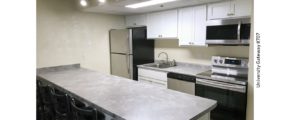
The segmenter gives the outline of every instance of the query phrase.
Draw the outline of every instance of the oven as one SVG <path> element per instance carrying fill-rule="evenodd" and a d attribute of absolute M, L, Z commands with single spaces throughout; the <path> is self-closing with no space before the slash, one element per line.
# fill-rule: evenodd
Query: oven
<path fill-rule="evenodd" d="M 214 44 L 233 45 L 248 45 L 249 43 L 251 26 L 250 19 L 248 18 L 246 19 L 242 19 L 222 20 L 212 20 L 207 23 L 206 32 L 206 43 L 209 44 Z"/>
<path fill-rule="evenodd" d="M 247 96 L 248 62 L 247 58 L 230 57 L 222 56 L 212 56 L 212 69 L 208 71 L 203 72 L 196 75 L 195 91 L 195 95 L 198 96 L 215 100 L 217 101 L 217 106 L 211 113 L 211 120 L 245 120 L 246 116 Z"/>
<path fill-rule="evenodd" d="M 246 118 L 247 93 L 246 95 L 247 86 L 245 85 L 241 85 L 233 84 L 222 82 L 209 80 L 207 79 L 197 78 L 196 81 L 195 88 L 195 92 L 196 96 L 212 99 L 217 101 L 217 107 L 212 111 L 211 112 L 211 120 L 245 120 Z"/>

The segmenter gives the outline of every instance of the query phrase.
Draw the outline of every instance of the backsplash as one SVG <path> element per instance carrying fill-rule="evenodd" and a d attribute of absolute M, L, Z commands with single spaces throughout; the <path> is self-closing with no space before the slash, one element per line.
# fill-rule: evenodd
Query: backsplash
<path fill-rule="evenodd" d="M 161 55 L 158 59 L 158 55 L 160 52 L 164 52 L 168 53 L 168 56 L 170 60 L 174 59 L 179 62 L 193 63 L 197 64 L 210 65 L 211 63 L 211 56 L 217 55 L 222 56 L 240 57 L 244 57 L 248 58 L 249 56 L 249 46 L 218 46 L 202 47 L 198 46 L 188 47 L 179 47 L 178 44 L 178 40 L 155 40 L 155 59 L 159 60 L 161 59 L 165 59 L 165 55 Z"/>

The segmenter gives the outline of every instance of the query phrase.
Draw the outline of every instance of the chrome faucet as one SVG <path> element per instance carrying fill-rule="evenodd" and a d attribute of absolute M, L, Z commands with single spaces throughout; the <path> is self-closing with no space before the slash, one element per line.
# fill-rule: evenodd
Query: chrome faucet
<path fill-rule="evenodd" d="M 166 56 L 166 63 L 168 63 L 169 57 L 168 59 L 168 54 L 166 52 L 162 52 L 158 54 L 158 58 L 159 58 L 161 54 L 165 54 Z"/>

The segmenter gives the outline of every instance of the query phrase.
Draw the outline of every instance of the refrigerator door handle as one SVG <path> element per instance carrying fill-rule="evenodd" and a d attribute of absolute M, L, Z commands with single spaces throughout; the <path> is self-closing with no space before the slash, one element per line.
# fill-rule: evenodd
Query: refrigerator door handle
<path fill-rule="evenodd" d="M 127 64 L 127 71 L 130 76 L 130 54 L 126 54 Z"/>
<path fill-rule="evenodd" d="M 133 37 L 132 29 L 129 29 L 129 38 L 128 36 L 129 49 L 128 53 L 131 54 L 133 54 L 133 44 L 132 35 Z"/>

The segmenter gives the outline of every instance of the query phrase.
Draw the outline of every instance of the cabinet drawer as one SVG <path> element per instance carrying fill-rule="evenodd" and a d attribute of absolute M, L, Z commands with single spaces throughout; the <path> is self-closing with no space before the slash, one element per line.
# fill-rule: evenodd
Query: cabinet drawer
<path fill-rule="evenodd" d="M 142 76 L 144 77 L 156 79 L 164 81 L 167 81 L 167 72 L 157 71 L 148 69 L 138 68 L 138 76 Z"/>
<path fill-rule="evenodd" d="M 151 81 L 146 79 L 146 78 L 139 76 L 138 77 L 138 82 L 144 83 L 147 84 L 151 84 Z"/>
<path fill-rule="evenodd" d="M 164 80 L 159 80 L 145 77 L 139 76 L 138 77 L 138 81 L 142 83 L 149 84 L 160 87 L 165 88 L 167 88 L 167 82 L 163 81 Z"/>

